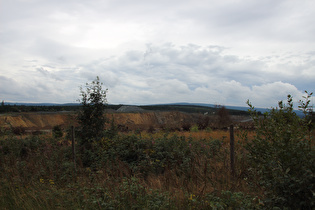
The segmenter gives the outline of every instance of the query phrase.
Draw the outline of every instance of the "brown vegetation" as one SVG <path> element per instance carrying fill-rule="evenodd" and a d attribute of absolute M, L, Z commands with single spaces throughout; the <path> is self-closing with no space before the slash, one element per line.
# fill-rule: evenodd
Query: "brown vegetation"
<path fill-rule="evenodd" d="M 165 130 L 173 131 L 180 130 L 184 130 L 189 131 L 192 126 L 194 125 L 198 126 L 199 130 L 206 129 L 207 127 L 214 128 L 218 128 L 217 123 L 222 121 L 218 121 L 217 116 L 210 116 L 199 114 L 191 114 L 180 112 L 147 112 L 145 113 L 107 113 L 108 122 L 108 126 L 110 126 L 110 122 L 114 119 L 114 123 L 120 131 L 130 131 L 137 130 L 154 132 L 152 131 Z M 67 112 L 63 113 L 59 112 L 53 113 L 29 113 L 5 114 L 0 116 L 0 126 L 10 128 L 19 128 L 25 130 L 50 130 L 55 126 L 65 127 L 76 123 L 75 118 L 75 113 L 71 112 Z M 232 117 L 232 119 L 239 121 L 239 117 Z M 219 127 L 222 127 L 221 123 Z M 249 125 L 245 126 L 249 128 Z"/>

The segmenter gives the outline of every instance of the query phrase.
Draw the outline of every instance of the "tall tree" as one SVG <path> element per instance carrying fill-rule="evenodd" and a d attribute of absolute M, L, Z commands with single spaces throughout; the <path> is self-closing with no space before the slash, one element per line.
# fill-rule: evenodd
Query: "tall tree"
<path fill-rule="evenodd" d="M 219 128 L 221 128 L 228 127 L 232 121 L 231 120 L 229 113 L 229 111 L 223 106 L 221 106 L 217 111 L 217 124 Z"/>
<path fill-rule="evenodd" d="M 98 75 L 95 80 L 90 83 L 86 83 L 84 87 L 80 87 L 80 93 L 81 98 L 80 102 L 82 106 L 78 114 L 78 119 L 80 131 L 80 143 L 83 148 L 90 150 L 92 147 L 93 142 L 100 140 L 105 127 L 106 119 L 104 114 L 105 108 L 107 104 L 106 93 L 107 95 L 107 89 L 103 90 L 103 83 L 101 83 Z"/>

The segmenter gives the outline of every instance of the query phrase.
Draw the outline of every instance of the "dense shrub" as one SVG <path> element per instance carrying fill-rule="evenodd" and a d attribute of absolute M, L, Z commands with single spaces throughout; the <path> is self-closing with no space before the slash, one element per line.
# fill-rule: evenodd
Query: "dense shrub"
<path fill-rule="evenodd" d="M 258 175 L 258 179 L 252 181 L 260 185 L 264 190 L 266 194 L 265 201 L 269 208 L 273 207 L 299 209 L 311 209 L 315 207 L 315 200 L 314 196 L 315 188 L 315 162 L 314 139 L 308 137 L 308 123 L 307 118 L 301 118 L 297 116 L 293 109 L 292 97 L 289 94 L 286 106 L 283 102 L 279 102 L 279 108 L 274 108 L 269 112 L 264 114 L 263 118 L 259 117 L 250 103 L 251 113 L 255 121 L 257 128 L 255 139 L 247 143 L 248 156 L 251 166 L 250 170 Z"/>
<path fill-rule="evenodd" d="M 219 128 L 224 128 L 229 126 L 232 121 L 230 117 L 229 112 L 224 106 L 223 106 L 219 107 L 219 108 L 216 113 L 217 118 L 216 122 L 216 126 Z"/>
<path fill-rule="evenodd" d="M 143 177 L 151 173 L 158 175 L 169 169 L 175 170 L 179 174 L 183 174 L 189 171 L 197 158 L 200 160 L 200 154 L 204 158 L 210 158 L 218 155 L 222 145 L 222 141 L 207 139 L 203 139 L 199 141 L 195 141 L 189 138 L 181 137 L 176 135 L 168 136 L 167 133 L 162 137 L 149 139 L 143 138 L 139 135 L 117 135 L 112 138 L 103 138 L 100 145 L 99 150 L 97 154 L 90 154 L 91 158 L 95 156 L 93 166 L 105 164 L 105 163 L 121 161 L 135 174 L 141 173 Z"/>
<path fill-rule="evenodd" d="M 193 125 L 190 129 L 191 132 L 198 132 L 199 130 L 199 129 L 197 125 Z"/>
<path fill-rule="evenodd" d="M 79 127 L 81 132 L 80 135 L 81 144 L 87 148 L 91 146 L 91 141 L 98 140 L 102 137 L 102 134 L 105 127 L 106 119 L 104 113 L 105 106 L 107 102 L 106 98 L 106 94 L 107 90 L 103 90 L 103 85 L 100 81 L 99 76 L 95 80 L 90 83 L 86 83 L 85 88 L 81 87 L 81 109 L 78 114 L 77 118 L 80 126 Z"/>
<path fill-rule="evenodd" d="M 19 126 L 17 127 L 13 127 L 11 128 L 11 132 L 16 135 L 22 135 L 26 133 L 26 131 L 24 127 Z"/>
<path fill-rule="evenodd" d="M 103 90 L 103 85 L 100 81 L 99 77 L 96 77 L 96 79 L 90 83 L 86 83 L 85 88 L 81 87 L 81 97 L 80 101 L 82 106 L 78 113 L 77 118 L 79 125 L 79 149 L 82 156 L 82 161 L 85 166 L 90 166 L 94 161 L 91 157 L 92 153 L 95 153 L 96 148 L 92 147 L 95 143 L 99 142 L 103 135 L 105 127 L 106 119 L 105 112 L 105 106 L 107 102 L 106 96 L 107 90 Z"/>
<path fill-rule="evenodd" d="M 181 128 L 182 126 L 183 131 L 190 131 L 191 127 L 192 127 L 192 123 L 189 121 L 185 121 L 183 122 Z"/>
<path fill-rule="evenodd" d="M 76 168 L 72 159 L 71 144 L 65 143 L 64 139 L 53 138 L 49 135 L 31 136 L 23 138 L 10 136 L 0 139 L 0 166 L 2 173 L 0 173 L 0 206 L 6 209 L 111 209 L 212 209 L 243 208 L 254 209 L 258 203 L 245 193 L 224 190 L 221 188 L 214 190 L 218 186 L 230 187 L 226 173 L 224 164 L 227 160 L 223 157 L 226 153 L 222 141 L 213 139 L 196 139 L 168 133 L 146 134 L 141 133 L 137 135 L 129 134 L 120 134 L 109 132 L 98 142 L 94 142 L 94 151 L 85 155 L 91 158 L 92 163 L 88 168 L 82 164 L 82 156 L 78 154 Z"/>
<path fill-rule="evenodd" d="M 10 138 L 9 140 L 5 139 L 0 139 L 0 146 L 1 150 L 0 155 L 11 155 L 12 157 L 21 159 L 25 158 L 30 154 L 31 154 L 35 151 L 41 146 L 43 145 L 43 143 L 38 136 L 31 136 L 23 139 L 19 139 L 15 137 Z"/>
<path fill-rule="evenodd" d="M 199 117 L 197 124 L 198 124 L 198 129 L 201 130 L 207 129 L 210 125 L 210 117 L 208 116 L 203 116 Z"/>
<path fill-rule="evenodd" d="M 53 127 L 52 132 L 54 138 L 61 138 L 63 136 L 63 132 L 60 125 L 57 125 Z"/>

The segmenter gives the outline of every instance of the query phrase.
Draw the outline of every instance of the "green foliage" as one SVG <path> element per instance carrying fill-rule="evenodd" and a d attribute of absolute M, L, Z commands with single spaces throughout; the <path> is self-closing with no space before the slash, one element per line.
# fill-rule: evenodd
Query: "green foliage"
<path fill-rule="evenodd" d="M 189 171 L 197 155 L 201 155 L 210 158 L 218 155 L 222 145 L 221 141 L 215 140 L 206 140 L 194 141 L 187 139 L 184 137 L 179 137 L 175 135 L 169 137 L 165 135 L 165 137 L 148 140 L 135 135 L 128 136 L 118 135 L 113 138 L 103 138 L 101 145 L 104 149 L 97 155 L 103 157 L 98 161 L 106 162 L 110 161 L 115 162 L 118 160 L 126 163 L 131 170 L 133 174 L 141 173 L 144 177 L 151 173 L 158 175 L 162 173 L 167 169 L 173 169 L 179 174 L 184 174 Z M 94 164 L 98 164 L 96 161 Z"/>
<path fill-rule="evenodd" d="M 123 179 L 123 181 L 121 185 L 120 186 L 119 191 L 117 194 L 116 198 L 119 203 L 123 204 L 123 209 L 144 209 L 142 208 L 149 209 L 166 209 L 170 206 L 170 202 L 168 198 L 168 194 L 166 193 L 162 193 L 157 190 L 153 190 L 151 189 L 147 190 L 144 186 L 142 186 L 138 179 L 134 177 L 129 178 L 131 179 Z"/>
<path fill-rule="evenodd" d="M 309 105 L 311 101 L 310 100 L 311 96 L 314 94 L 312 93 L 309 94 L 306 90 L 305 92 L 307 95 L 308 96 L 303 96 L 303 100 L 299 100 L 299 104 L 301 105 L 298 106 L 301 111 L 303 111 L 304 114 L 306 118 L 307 118 L 309 114 L 312 114 L 313 107 L 312 107 Z"/>
<path fill-rule="evenodd" d="M 315 107 L 310 106 L 310 99 L 313 94 L 314 93 L 310 93 L 310 94 L 306 91 L 304 92 L 308 95 L 304 96 L 303 95 L 303 100 L 300 100 L 299 103 L 299 108 L 304 114 L 305 120 L 309 121 L 308 122 L 308 129 L 310 130 L 314 129 L 315 125 L 315 115 L 313 111 L 313 108 Z"/>
<path fill-rule="evenodd" d="M 246 207 L 250 209 L 256 203 L 243 193 L 225 192 L 216 194 L 210 193 L 195 195 L 190 191 L 185 191 L 184 197 L 179 199 L 163 188 L 159 189 L 148 187 L 145 181 L 147 177 L 163 176 L 165 170 L 174 171 L 179 178 L 172 178 L 180 180 L 182 176 L 188 182 L 193 182 L 192 173 L 203 157 L 208 159 L 220 154 L 221 142 L 217 140 L 200 140 L 187 139 L 175 135 L 171 136 L 165 134 L 162 138 L 146 139 L 133 135 L 116 135 L 111 138 L 102 138 L 102 144 L 106 149 L 101 148 L 91 154 L 95 162 L 90 168 L 78 167 L 75 172 L 71 153 L 71 145 L 63 144 L 59 139 L 40 136 L 32 136 L 23 140 L 14 138 L 0 140 L 0 167 L 3 173 L 0 174 L 0 206 L 5 209 L 20 209 L 24 208 L 31 209 L 185 209 L 189 208 L 196 209 L 220 209 Z M 128 174 L 117 175 L 128 168 L 133 172 Z M 184 191 L 186 186 L 182 185 Z"/>
<path fill-rule="evenodd" d="M 262 208 L 262 204 L 259 200 L 258 198 L 247 195 L 241 192 L 221 191 L 221 192 L 218 196 L 214 193 L 206 194 L 202 200 L 201 199 L 201 203 L 197 198 L 194 203 L 199 203 L 198 207 L 199 206 L 202 206 L 202 209 L 245 209 L 260 209 Z"/>
<path fill-rule="evenodd" d="M 81 87 L 81 97 L 82 97 L 80 101 L 82 105 L 81 109 L 78 114 L 79 131 L 80 133 L 79 137 L 79 141 L 80 149 L 82 154 L 85 158 L 84 163 L 86 166 L 90 165 L 93 160 L 91 159 L 90 154 L 94 152 L 93 145 L 97 142 L 99 142 L 102 137 L 105 128 L 106 118 L 104 114 L 105 107 L 107 102 L 106 98 L 106 94 L 107 90 L 103 90 L 103 83 L 100 82 L 99 77 L 96 77 L 96 79 L 90 83 L 86 83 L 85 88 Z"/>
<path fill-rule="evenodd" d="M 162 189 L 154 189 L 147 187 L 144 181 L 149 175 L 158 176 L 164 173 L 165 169 L 176 171 L 177 176 L 190 180 L 192 168 L 204 157 L 210 158 L 212 155 L 219 154 L 221 142 L 214 140 L 203 140 L 199 141 L 176 136 L 169 136 L 165 134 L 162 138 L 147 139 L 134 135 L 115 135 L 110 138 L 104 137 L 99 145 L 105 146 L 90 154 L 94 162 L 92 166 L 88 168 L 78 166 L 77 171 L 74 170 L 70 145 L 55 138 L 42 136 L 31 136 L 24 139 L 9 137 L 9 139 L 0 139 L 0 166 L 2 173 L 0 173 L 0 206 L 6 209 L 19 209 L 23 208 L 34 209 L 140 209 L 169 209 L 186 208 L 186 204 L 198 209 L 206 209 L 210 206 L 205 204 L 205 199 L 210 202 L 210 198 L 204 195 L 194 202 L 190 200 L 189 194 L 182 200 L 178 200 L 170 195 L 169 191 Z M 119 174 L 130 169 L 132 173 Z M 78 156 L 78 162 L 83 161 Z"/>
<path fill-rule="evenodd" d="M 86 83 L 85 88 L 81 87 L 81 101 L 82 106 L 80 111 L 78 115 L 78 121 L 80 125 L 81 134 L 80 138 L 83 140 L 83 144 L 92 140 L 99 140 L 104 129 L 106 119 L 104 115 L 104 110 L 107 102 L 106 98 L 106 94 L 107 90 L 103 90 L 102 84 L 100 81 L 98 76 L 96 79 L 90 83 Z"/>
<path fill-rule="evenodd" d="M 57 125 L 53 127 L 52 132 L 54 138 L 61 138 L 63 136 L 63 132 L 60 126 L 58 125 Z"/>
<path fill-rule="evenodd" d="M 315 188 L 315 154 L 313 146 L 315 140 L 309 137 L 307 127 L 309 123 L 307 118 L 299 118 L 293 110 L 293 106 L 292 97 L 288 94 L 287 105 L 280 101 L 279 108 L 274 108 L 269 112 L 264 114 L 263 118 L 258 116 L 253 106 L 248 102 L 250 108 L 250 112 L 255 122 L 257 128 L 255 140 L 247 143 L 248 157 L 251 167 L 249 170 L 258 175 L 258 180 L 251 180 L 261 186 L 267 195 L 265 201 L 269 208 L 273 207 L 299 209 L 310 209 L 315 207 L 315 201 L 314 196 Z M 308 102 L 301 103 L 300 107 L 307 111 Z"/>
<path fill-rule="evenodd" d="M 190 129 L 191 132 L 198 132 L 198 130 L 199 130 L 197 125 L 193 125 Z"/>
<path fill-rule="evenodd" d="M 33 136 L 24 139 L 20 139 L 13 137 L 8 140 L 4 139 L 0 139 L 0 147 L 1 149 L 0 156 L 4 157 L 6 155 L 12 155 L 16 158 L 20 158 L 21 159 L 25 158 L 30 154 L 31 154 L 36 150 L 43 144 L 37 136 Z"/>
<path fill-rule="evenodd" d="M 114 120 L 114 119 L 113 117 L 110 123 L 110 128 L 106 129 L 103 134 L 103 136 L 105 136 L 107 138 L 111 138 L 115 137 L 118 133 L 118 128 L 115 123 Z"/>

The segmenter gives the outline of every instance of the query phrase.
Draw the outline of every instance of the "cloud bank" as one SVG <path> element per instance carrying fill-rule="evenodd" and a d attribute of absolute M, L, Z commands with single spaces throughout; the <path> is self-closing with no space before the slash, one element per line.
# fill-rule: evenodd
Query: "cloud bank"
<path fill-rule="evenodd" d="M 313 1 L 299 1 L 295 0 L 283 1 L 233 1 L 227 0 L 209 3 L 208 1 L 131 1 L 71 1 L 13 0 L 4 2 L 0 10 L 1 27 L 0 32 L 0 100 L 17 102 L 53 102 L 60 103 L 75 102 L 79 97 L 79 87 L 99 76 L 105 87 L 109 89 L 108 96 L 109 103 L 120 104 L 148 104 L 184 102 L 209 103 L 227 105 L 245 106 L 248 98 L 256 107 L 267 107 L 276 106 L 278 101 L 285 99 L 287 94 L 292 94 L 298 101 L 306 90 L 314 93 L 315 71 L 315 27 L 313 23 L 315 16 L 315 6 Z"/>

